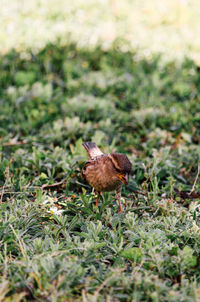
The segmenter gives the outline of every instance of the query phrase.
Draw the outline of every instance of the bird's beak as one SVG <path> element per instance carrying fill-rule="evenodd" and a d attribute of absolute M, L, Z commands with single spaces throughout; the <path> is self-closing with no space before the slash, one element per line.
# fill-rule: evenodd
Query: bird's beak
<path fill-rule="evenodd" d="M 128 185 L 129 177 L 129 175 L 128 174 L 124 175 L 119 173 L 117 175 L 118 177 L 121 181 L 123 183 L 126 185 Z"/>

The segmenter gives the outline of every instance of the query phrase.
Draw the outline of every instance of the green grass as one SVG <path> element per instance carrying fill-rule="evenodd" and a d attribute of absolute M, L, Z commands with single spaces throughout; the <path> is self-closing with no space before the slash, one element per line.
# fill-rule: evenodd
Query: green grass
<path fill-rule="evenodd" d="M 200 150 L 200 77 L 199 70 L 191 60 L 186 59 L 179 65 L 172 61 L 161 65 L 159 56 L 147 60 L 134 53 L 117 51 L 114 47 L 107 51 L 97 48 L 90 51 L 72 44 L 63 46 L 49 44 L 37 54 L 31 52 L 25 57 L 15 51 L 11 51 L 0 58 L 0 146 L 1 150 L 0 163 L 0 279 L 0 301 L 183 301 L 200 301 L 199 278 L 200 260 L 200 188 L 198 169 Z M 105 152 L 117 151 L 126 153 L 132 162 L 133 167 L 129 185 L 123 189 L 123 214 L 119 213 L 114 193 L 105 194 L 97 209 L 95 205 L 95 196 L 87 184 L 81 180 L 80 171 L 87 157 L 81 143 L 87 140 L 95 141 Z"/>

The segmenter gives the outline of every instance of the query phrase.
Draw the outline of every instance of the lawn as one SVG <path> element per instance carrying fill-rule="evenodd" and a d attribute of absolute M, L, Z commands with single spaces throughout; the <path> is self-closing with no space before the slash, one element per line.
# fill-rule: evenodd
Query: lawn
<path fill-rule="evenodd" d="M 0 232 L 1 240 L 1 282 L 0 293 L 1 301 L 187 301 L 199 301 L 200 297 L 199 263 L 200 245 L 200 185 L 198 175 L 200 130 L 199 70 L 191 60 L 185 60 L 178 68 L 174 62 L 163 65 L 157 57 L 150 61 L 143 59 L 139 60 L 133 52 L 122 52 L 112 49 L 105 51 L 98 48 L 91 51 L 77 47 L 74 43 L 62 47 L 57 44 L 47 46 L 36 55 L 31 54 L 23 59 L 18 52 L 12 51 L 1 57 L 1 71 L 0 75 L 1 95 L 0 135 L 1 139 L 0 192 L 1 208 Z M 124 213 L 120 215 L 114 193 L 106 193 L 98 208 L 95 205 L 95 195 L 87 184 L 82 181 L 80 173 L 87 156 L 82 146 L 82 141 L 94 141 L 106 152 L 116 151 L 126 153 L 133 164 L 129 186 L 123 189 L 123 203 Z"/>
<path fill-rule="evenodd" d="M 140 301 L 159 302 L 200 302 L 200 89 L 200 83 L 198 19 L 199 9 L 196 1 L 168 1 L 166 6 L 159 4 L 160 13 L 156 15 L 151 2 L 156 6 L 159 1 L 110 1 L 110 12 L 105 9 L 106 0 L 98 2 L 97 8 L 92 0 L 87 1 L 77 0 L 73 6 L 67 1 L 59 0 L 56 6 L 53 0 L 44 0 L 21 2 L 14 0 L 9 5 L 5 4 L 0 12 L 0 18 L 3 22 L 0 31 L 1 44 L 0 49 L 0 301 L 8 302 L 33 301 L 66 302 L 76 301 L 91 302 L 136 302 Z M 126 153 L 133 165 L 129 183 L 122 191 L 123 213 L 119 213 L 114 193 L 105 193 L 98 206 L 95 205 L 96 196 L 91 187 L 81 179 L 81 170 L 88 156 L 81 144 L 86 141 L 94 141 L 105 153 L 118 152 Z M 133 37 L 129 26 L 134 28 Z M 196 29 L 189 33 L 188 28 Z M 168 43 L 164 44 L 165 37 Z"/>

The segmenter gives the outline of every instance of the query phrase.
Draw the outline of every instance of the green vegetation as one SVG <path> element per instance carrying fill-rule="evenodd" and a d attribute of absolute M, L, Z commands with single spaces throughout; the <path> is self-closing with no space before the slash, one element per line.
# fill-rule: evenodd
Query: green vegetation
<path fill-rule="evenodd" d="M 0 301 L 47 301 L 52 302 L 81 301 L 87 302 L 118 301 L 187 302 L 200 301 L 200 135 L 200 29 L 199 25 L 200 7 L 198 0 L 177 1 L 141 0 L 81 0 L 73 1 L 65 0 L 9 1 L 1 0 L 0 57 Z M 90 187 L 79 176 L 87 156 L 82 146 L 82 141 L 95 141 L 106 152 L 125 152 L 133 163 L 132 173 L 129 185 L 122 190 L 124 214 L 119 213 L 114 193 L 105 193 L 97 209 L 95 205 L 95 195 Z"/>
<path fill-rule="evenodd" d="M 200 186 L 198 174 L 200 131 L 200 77 L 199 70 L 191 60 L 185 60 L 179 67 L 174 63 L 161 64 L 158 56 L 150 60 L 140 59 L 134 53 L 117 51 L 113 46 L 108 52 L 97 48 L 90 51 L 71 44 L 65 46 L 47 45 L 37 55 L 29 52 L 25 57 L 13 50 L 0 58 L 0 133 L 1 143 L 0 172 L 0 250 L 0 276 L 1 280 L 0 293 L 0 301 L 187 301 L 200 301 L 199 281 L 200 229 Z M 119 213 L 114 193 L 105 193 L 97 209 L 95 205 L 95 196 L 91 189 L 80 177 L 80 171 L 87 157 L 81 145 L 84 140 L 93 140 L 106 152 L 117 151 L 126 153 L 133 164 L 132 174 L 129 185 L 123 189 L 123 200 L 124 214 Z"/>

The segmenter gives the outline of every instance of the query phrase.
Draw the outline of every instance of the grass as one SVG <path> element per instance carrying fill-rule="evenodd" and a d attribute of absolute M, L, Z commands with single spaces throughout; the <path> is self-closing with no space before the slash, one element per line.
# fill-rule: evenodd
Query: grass
<path fill-rule="evenodd" d="M 166 64 L 161 63 L 158 55 L 149 60 L 139 59 L 134 52 L 121 52 L 112 47 L 108 52 L 98 48 L 90 51 L 72 44 L 64 46 L 49 44 L 36 55 L 31 52 L 24 58 L 20 53 L 13 51 L 1 56 L 0 71 L 0 140 L 1 151 L 0 164 L 0 276 L 1 280 L 0 293 L 0 301 L 186 301 L 200 301 L 199 261 L 200 249 L 200 187 L 198 170 L 200 151 L 200 127 L 199 70 L 193 61 L 186 59 L 178 66 L 172 61 Z M 113 193 L 106 193 L 98 208 L 95 205 L 95 196 L 91 189 L 80 177 L 80 171 L 87 157 L 81 143 L 87 140 L 95 141 L 105 152 L 117 151 L 126 153 L 134 165 L 129 185 L 123 189 L 123 214 L 118 213 L 118 206 Z"/>
<path fill-rule="evenodd" d="M 183 60 L 185 56 L 192 58 L 199 66 L 200 62 L 200 28 L 199 24 L 200 14 L 200 6 L 198 0 L 170 0 L 166 1 L 152 0 L 100 0 L 96 1 L 92 0 L 78 0 L 74 1 L 66 0 L 50 0 L 24 1 L 12 0 L 7 6 L 7 1 L 1 0 L 0 21 L 1 19 L 0 37 L 1 41 L 0 46 L 0 52 L 6 53 L 14 47 L 24 55 L 26 48 L 35 50 L 44 48 L 48 42 L 54 43 L 58 38 L 63 44 L 67 41 L 73 41 L 80 46 L 95 48 L 99 43 L 105 49 L 109 49 L 114 42 L 118 41 L 117 46 L 123 50 L 138 50 L 138 56 L 150 58 L 153 54 L 162 53 L 165 60 Z"/>

